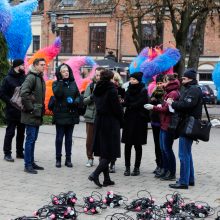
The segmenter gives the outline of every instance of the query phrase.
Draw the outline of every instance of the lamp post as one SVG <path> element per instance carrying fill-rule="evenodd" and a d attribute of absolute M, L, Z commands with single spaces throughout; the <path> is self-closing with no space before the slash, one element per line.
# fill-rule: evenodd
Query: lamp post
<path fill-rule="evenodd" d="M 50 15 L 51 25 L 51 30 L 54 35 L 55 33 L 57 38 L 60 34 L 60 29 L 57 24 L 57 15 L 55 13 L 51 13 Z M 69 20 L 70 16 L 66 15 L 64 15 L 63 18 L 64 28 L 67 29 L 68 27 Z M 57 54 L 55 61 L 56 65 L 56 70 L 58 66 L 58 60 L 59 62 L 58 56 Z"/>

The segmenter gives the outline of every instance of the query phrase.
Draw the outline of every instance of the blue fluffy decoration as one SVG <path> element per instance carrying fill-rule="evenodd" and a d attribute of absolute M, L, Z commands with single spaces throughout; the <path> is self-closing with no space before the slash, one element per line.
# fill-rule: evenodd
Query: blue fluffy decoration
<path fill-rule="evenodd" d="M 29 0 L 10 8 L 12 15 L 12 21 L 5 33 L 5 36 L 7 43 L 9 51 L 8 56 L 11 59 L 18 59 L 16 58 L 24 59 L 24 58 L 32 40 L 31 21 L 31 15 L 34 10 L 37 6 L 38 4 L 38 0 Z"/>
<path fill-rule="evenodd" d="M 93 58 L 91 57 L 86 57 L 86 64 L 92 67 L 96 65 L 97 65 Z"/>
<path fill-rule="evenodd" d="M 7 29 L 7 28 L 11 22 L 12 18 L 12 15 L 10 10 L 10 6 L 8 2 L 8 0 L 0 0 L 0 32 L 2 32 L 4 34 Z"/>
<path fill-rule="evenodd" d="M 215 66 L 214 71 L 213 69 L 212 77 L 213 81 L 217 88 L 218 87 L 219 89 L 220 85 L 220 62 L 218 62 Z"/>
<path fill-rule="evenodd" d="M 141 65 L 148 57 L 148 48 L 144 48 L 136 58 L 134 58 L 134 59 L 131 63 L 129 67 L 129 71 L 131 75 L 132 74 L 135 72 L 139 72 L 141 71 L 140 69 Z"/>
<path fill-rule="evenodd" d="M 218 62 L 215 66 L 215 67 L 212 74 L 212 78 L 215 85 L 217 89 L 217 100 L 220 101 L 220 62 Z"/>
<path fill-rule="evenodd" d="M 142 73 L 143 71 L 143 78 L 147 81 L 153 77 L 154 76 L 158 74 L 166 71 L 173 67 L 180 59 L 181 56 L 180 55 L 179 50 L 178 50 L 174 48 L 167 48 L 164 52 L 164 53 L 158 56 L 150 62 L 146 61 L 143 64 L 142 62 L 140 69 Z"/>

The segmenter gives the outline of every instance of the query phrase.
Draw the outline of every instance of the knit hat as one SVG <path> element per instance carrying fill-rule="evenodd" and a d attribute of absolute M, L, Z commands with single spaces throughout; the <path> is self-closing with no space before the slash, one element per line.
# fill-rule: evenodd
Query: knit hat
<path fill-rule="evenodd" d="M 186 69 L 184 73 L 183 72 L 183 76 L 188 78 L 191 79 L 196 79 L 196 77 L 197 73 L 195 69 L 191 68 L 190 69 Z"/>
<path fill-rule="evenodd" d="M 141 72 L 136 72 L 132 74 L 131 73 L 130 77 L 134 78 L 140 82 L 142 82 L 143 73 Z"/>
<path fill-rule="evenodd" d="M 162 74 L 158 74 L 156 77 L 156 83 L 161 82 L 163 82 L 164 75 Z"/>
<path fill-rule="evenodd" d="M 24 62 L 22 59 L 15 59 L 13 62 L 12 68 L 13 67 L 14 68 L 19 66 L 25 63 Z"/>

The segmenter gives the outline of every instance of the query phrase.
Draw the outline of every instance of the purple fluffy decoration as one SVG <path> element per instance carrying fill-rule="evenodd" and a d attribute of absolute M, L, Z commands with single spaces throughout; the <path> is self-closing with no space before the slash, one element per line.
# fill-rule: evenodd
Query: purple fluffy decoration
<path fill-rule="evenodd" d="M 158 74 L 166 71 L 173 67 L 173 66 L 177 64 L 177 63 L 180 59 L 181 56 L 178 49 L 173 48 L 167 48 L 164 52 L 164 53 L 158 56 L 151 61 L 146 60 L 146 61 L 142 63 L 140 69 L 143 73 L 143 79 L 147 81 L 148 80 L 152 78 L 154 76 Z"/>
<path fill-rule="evenodd" d="M 54 44 L 55 47 L 60 47 L 61 45 L 61 38 L 60 37 L 56 37 Z"/>
<path fill-rule="evenodd" d="M 2 32 L 4 34 L 8 27 L 11 22 L 12 18 L 12 15 L 10 10 L 10 6 L 7 0 L 0 0 L 0 32 Z"/>

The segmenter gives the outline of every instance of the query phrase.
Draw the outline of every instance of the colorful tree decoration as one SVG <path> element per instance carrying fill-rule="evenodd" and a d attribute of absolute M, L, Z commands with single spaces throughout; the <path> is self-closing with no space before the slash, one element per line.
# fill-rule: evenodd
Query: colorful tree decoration
<path fill-rule="evenodd" d="M 36 0 L 32 0 L 26 1 L 18 5 L 12 7 L 5 3 L 5 0 L 2 1 L 4 2 L 0 4 L 1 10 L 0 15 L 0 19 L 6 20 L 7 26 L 1 24 L 1 28 L 6 39 L 9 51 L 8 52 L 8 58 L 12 59 L 13 60 L 18 58 L 23 59 L 25 59 L 24 58 L 32 40 L 31 21 L 31 15 L 34 10 L 37 6 L 38 5 L 38 1 Z M 2 23 L 2 20 L 0 20 L 0 23 Z M 11 15 L 11 21 L 10 18 L 10 13 Z"/>
<path fill-rule="evenodd" d="M 93 77 L 95 73 L 95 69 L 96 69 L 98 65 L 96 63 L 91 57 L 83 56 L 76 56 L 78 57 L 73 57 L 68 60 L 69 61 L 64 62 L 69 65 L 71 68 L 72 69 L 75 80 L 80 92 L 84 91 L 89 82 L 91 82 L 91 78 Z M 92 69 L 86 78 L 83 79 L 81 76 L 80 72 L 80 68 L 84 66 L 86 65 L 92 67 Z"/>
<path fill-rule="evenodd" d="M 42 58 L 42 56 L 45 60 L 47 65 L 60 53 L 61 47 L 61 38 L 59 37 L 57 37 L 52 45 L 49 46 L 41 49 L 34 53 L 30 59 L 28 61 L 28 65 L 32 64 L 35 59 L 38 58 Z"/>
<path fill-rule="evenodd" d="M 215 67 L 212 74 L 212 78 L 215 85 L 217 89 L 217 99 L 219 103 L 220 99 L 220 62 L 218 62 L 215 66 Z"/>
<path fill-rule="evenodd" d="M 140 67 L 143 62 L 148 59 L 148 49 L 150 48 L 144 48 L 136 58 L 134 58 L 134 59 L 131 63 L 129 67 L 129 73 L 132 74 L 135 72 L 140 72 Z"/>
<path fill-rule="evenodd" d="M 12 18 L 12 14 L 10 8 L 10 3 L 9 5 L 8 0 L 1 0 L 0 3 L 0 32 L 2 32 L 4 34 L 8 27 L 11 22 Z"/>
<path fill-rule="evenodd" d="M 48 104 L 51 96 L 53 96 L 52 85 L 54 81 L 55 80 L 48 80 L 44 83 L 46 83 L 46 87 L 45 100 L 45 115 L 53 115 L 52 110 L 51 112 L 48 108 Z"/>
<path fill-rule="evenodd" d="M 153 59 L 149 61 L 149 60 L 144 61 L 141 65 L 140 68 L 141 72 L 143 72 L 143 78 L 146 80 L 152 79 L 152 77 L 160 73 L 168 71 L 171 68 L 175 65 L 176 65 L 179 60 L 181 56 L 180 55 L 179 50 L 178 50 L 174 48 L 166 48 L 163 53 L 157 56 Z"/>

